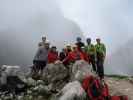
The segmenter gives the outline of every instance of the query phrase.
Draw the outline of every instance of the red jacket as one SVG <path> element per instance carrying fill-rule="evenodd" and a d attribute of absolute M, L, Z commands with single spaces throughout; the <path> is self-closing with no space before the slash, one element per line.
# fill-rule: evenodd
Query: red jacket
<path fill-rule="evenodd" d="M 48 56 L 48 63 L 55 63 L 56 60 L 58 60 L 58 53 L 57 52 L 53 52 L 49 51 Z"/>
<path fill-rule="evenodd" d="M 87 53 L 81 51 L 81 52 L 83 56 L 85 61 L 90 63 L 90 59 L 88 55 L 87 54 Z"/>
<path fill-rule="evenodd" d="M 64 59 L 63 63 L 66 63 L 64 64 L 71 62 L 73 62 L 77 60 L 81 60 L 82 59 L 83 61 L 84 57 L 82 53 L 78 51 L 76 52 L 73 51 L 67 54 L 69 55 Z"/>

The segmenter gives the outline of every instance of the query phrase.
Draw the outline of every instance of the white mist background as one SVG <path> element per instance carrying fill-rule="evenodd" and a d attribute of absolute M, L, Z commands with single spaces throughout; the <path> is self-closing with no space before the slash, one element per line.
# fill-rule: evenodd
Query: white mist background
<path fill-rule="evenodd" d="M 127 47 L 127 43 L 131 40 L 133 40 L 133 33 L 132 35 L 133 30 L 132 25 L 133 27 L 133 12 L 132 14 L 133 8 L 133 0 L 0 0 L 0 62 L 1 64 L 4 60 L 4 64 L 13 64 L 27 64 L 31 63 L 37 48 L 37 44 L 40 40 L 42 35 L 46 32 L 48 37 L 55 45 L 59 46 L 63 45 L 65 41 L 71 41 L 69 40 L 75 41 L 76 36 L 82 36 L 79 34 L 83 34 L 86 38 L 91 37 L 94 44 L 97 37 L 101 38 L 104 43 L 106 44 L 107 48 L 107 61 L 105 66 L 106 72 L 118 74 L 127 74 L 130 70 L 130 74 L 132 74 L 133 68 L 132 69 L 133 64 L 131 60 L 133 57 L 132 49 L 133 42 L 131 41 Z M 126 56 L 127 55 L 126 51 L 128 48 L 132 52 Z M 125 63 L 129 63 L 129 65 L 126 66 L 125 67 Z M 67 36 L 66 33 L 70 33 Z M 122 52 L 119 54 L 120 50 Z M 124 60 L 120 58 L 124 58 Z"/>
<path fill-rule="evenodd" d="M 63 12 L 65 17 L 70 19 L 74 21 L 79 25 L 82 30 L 85 37 L 91 37 L 93 41 L 93 43 L 95 43 L 95 39 L 98 37 L 102 39 L 102 42 L 106 44 L 107 50 L 107 55 L 105 67 L 105 72 L 108 73 L 119 74 L 126 75 L 128 74 L 133 75 L 132 73 L 133 71 L 133 67 L 132 69 L 133 64 L 131 59 L 133 58 L 133 51 L 132 53 L 133 47 L 132 49 L 133 41 L 133 27 L 132 29 L 133 23 L 133 19 L 132 21 L 133 13 L 133 1 L 131 0 L 58 0 L 59 3 L 62 11 Z"/>
<path fill-rule="evenodd" d="M 85 37 L 91 37 L 93 41 L 94 40 L 98 37 L 100 37 L 107 45 L 109 52 L 108 52 L 109 54 L 121 45 L 133 37 L 133 33 L 132 35 L 133 30 L 132 25 L 133 27 L 133 21 L 132 19 L 133 15 L 132 10 L 133 12 L 133 1 L 131 0 L 58 0 L 59 3 L 62 11 L 64 14 L 64 16 L 70 19 L 75 21 L 81 28 Z"/>

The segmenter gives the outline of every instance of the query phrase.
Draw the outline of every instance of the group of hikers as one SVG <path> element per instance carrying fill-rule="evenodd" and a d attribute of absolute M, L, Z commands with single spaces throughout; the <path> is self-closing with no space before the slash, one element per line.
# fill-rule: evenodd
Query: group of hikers
<path fill-rule="evenodd" d="M 46 36 L 43 36 L 41 42 L 39 42 L 38 47 L 38 49 L 35 55 L 33 62 L 33 69 L 32 71 L 36 74 L 33 74 L 33 76 L 37 74 L 38 74 L 40 78 L 40 75 L 43 75 L 43 70 L 48 71 L 46 65 L 49 64 L 55 64 L 55 67 L 57 67 L 56 64 L 60 64 L 59 63 L 64 65 L 65 69 L 69 69 L 67 71 L 71 73 L 68 73 L 67 78 L 65 76 L 65 81 L 69 82 L 69 81 L 66 81 L 70 79 L 71 81 L 71 75 L 68 75 L 72 73 L 71 71 L 71 67 L 77 63 L 79 61 L 85 62 L 87 65 L 91 65 L 92 67 L 92 75 L 89 73 L 85 73 L 87 74 L 83 77 L 82 81 L 77 81 L 82 84 L 81 85 L 83 89 L 87 95 L 87 100 L 128 100 L 128 97 L 124 95 L 116 96 L 111 96 L 109 93 L 109 89 L 104 79 L 104 62 L 106 55 L 106 48 L 104 44 L 102 42 L 101 44 L 101 39 L 99 38 L 96 39 L 96 44 L 92 44 L 91 39 L 92 38 L 87 38 L 85 44 L 82 40 L 81 37 L 77 37 L 76 42 L 77 43 L 71 44 L 73 45 L 67 44 L 61 51 L 61 52 L 58 51 L 56 46 L 52 46 L 50 42 L 51 41 L 48 41 Z M 75 82 L 70 82 L 70 83 L 70 87 L 72 84 L 75 84 Z M 71 94 L 70 95 L 69 99 L 72 98 L 71 96 L 74 92 L 72 94 L 68 93 Z M 72 88 L 76 88 L 78 89 L 77 85 L 76 87 L 71 87 Z M 78 100 L 76 99 L 70 99 L 73 100 Z M 77 75 L 78 72 L 74 74 Z M 81 70 L 82 69 L 84 68 L 82 66 Z M 57 92 L 55 89 L 54 92 Z M 71 92 L 71 88 L 70 91 L 67 92 Z M 61 99 L 59 100 L 63 100 L 65 99 Z M 67 86 L 67 84 L 65 88 L 64 86 L 65 89 Z M 77 68 L 79 70 L 81 69 L 79 68 L 79 69 Z M 54 81 L 57 82 L 57 80 Z M 69 84 L 68 82 L 68 86 L 69 86 Z M 55 73 L 57 74 L 56 71 Z M 64 96 L 65 98 L 65 93 Z M 50 67 L 49 65 L 48 67 Z M 60 68 L 59 70 L 61 70 Z M 53 70 L 52 72 L 54 72 Z M 93 75 L 94 73 L 95 75 Z M 96 77 L 94 76 L 96 75 Z M 97 76 L 98 74 L 98 78 Z M 66 98 L 65 100 L 67 100 Z M 85 65 L 84 67 L 85 68 Z M 86 70 L 87 72 L 87 69 Z M 82 75 L 81 76 L 82 78 Z M 55 83 L 54 84 L 55 86 Z M 52 91 L 53 93 L 53 90 Z"/>
<path fill-rule="evenodd" d="M 106 48 L 104 44 L 102 43 L 100 38 L 97 38 L 96 41 L 97 43 L 95 45 L 91 43 L 91 38 L 87 38 L 86 41 L 87 44 L 85 46 L 85 44 L 80 37 L 77 37 L 76 42 L 76 43 L 72 45 L 68 44 L 63 48 L 61 52 L 58 52 L 56 46 L 51 46 L 50 41 L 46 39 L 48 38 L 46 36 L 42 36 L 42 40 L 38 45 L 38 49 L 36 53 L 34 58 L 33 63 L 34 64 L 33 69 L 37 74 L 39 71 L 42 75 L 43 71 L 43 70 L 47 64 L 55 63 L 58 60 L 60 60 L 66 67 L 78 60 L 83 60 L 87 62 L 92 65 L 93 72 L 97 73 L 100 78 L 100 79 L 104 79 L 104 62 L 106 55 Z"/>
<path fill-rule="evenodd" d="M 72 45 L 69 44 L 64 47 L 61 52 L 58 52 L 56 46 L 51 46 L 50 41 L 48 41 L 46 36 L 42 36 L 42 40 L 38 45 L 38 49 L 36 53 L 33 61 L 33 65 L 32 69 L 33 75 L 30 83 L 34 83 L 32 80 L 32 78 L 38 81 L 38 84 L 43 83 L 43 85 L 46 81 L 46 87 L 48 87 L 43 94 L 44 96 L 44 93 L 48 93 L 48 91 L 53 94 L 58 94 L 57 99 L 59 95 L 59 98 L 61 98 L 56 100 L 128 100 L 128 97 L 124 95 L 116 96 L 115 94 L 114 96 L 110 95 L 108 85 L 105 81 L 104 78 L 104 62 L 106 55 L 106 48 L 99 38 L 95 39 L 97 43 L 95 45 L 91 43 L 91 38 L 87 38 L 86 41 L 86 45 L 79 36 L 78 38 L 77 36 L 76 43 Z M 0 86 L 0 91 L 3 90 L 8 90 L 17 94 L 23 91 L 23 92 L 28 88 L 26 83 L 20 80 L 18 77 L 14 76 L 15 73 L 18 74 L 15 68 L 20 68 L 17 66 L 6 66 L 6 65 L 2 67 L 4 68 L 2 69 L 7 68 L 7 70 L 3 70 L 2 77 L 0 81 L 3 80 L 3 82 L 7 83 L 7 85 L 2 85 L 2 90 Z M 13 76 L 8 76 L 8 74 L 10 75 L 14 72 Z M 93 66 L 92 67 L 92 71 L 91 72 L 91 68 L 89 65 Z M 37 79 L 41 79 L 42 77 L 43 81 L 39 80 Z M 47 63 L 49 65 L 51 65 L 46 67 Z M 65 66 L 59 66 L 63 64 Z M 22 87 L 21 89 L 21 84 L 23 84 Z M 5 77 L 7 78 L 5 82 Z M 41 88 L 44 88 L 41 86 L 40 84 Z M 18 84 L 20 85 L 15 85 Z M 57 86 L 60 85 L 62 86 Z"/>

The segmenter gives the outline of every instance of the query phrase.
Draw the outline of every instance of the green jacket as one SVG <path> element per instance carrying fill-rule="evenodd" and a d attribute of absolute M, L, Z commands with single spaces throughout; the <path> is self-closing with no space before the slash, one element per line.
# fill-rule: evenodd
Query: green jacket
<path fill-rule="evenodd" d="M 106 54 L 106 48 L 104 44 L 102 43 L 98 44 L 95 45 L 96 51 L 97 53 L 102 54 L 105 56 Z"/>
<path fill-rule="evenodd" d="M 95 55 L 96 54 L 96 50 L 94 45 L 92 44 L 85 46 L 85 50 L 87 54 L 91 55 Z"/>

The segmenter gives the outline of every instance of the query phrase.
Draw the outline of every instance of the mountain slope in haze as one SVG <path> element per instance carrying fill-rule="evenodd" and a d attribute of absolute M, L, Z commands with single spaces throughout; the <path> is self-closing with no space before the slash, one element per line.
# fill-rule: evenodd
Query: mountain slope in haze
<path fill-rule="evenodd" d="M 133 75 L 132 71 L 133 73 L 133 59 L 132 61 L 133 57 L 133 46 L 132 48 L 133 44 L 133 39 L 132 39 L 130 40 L 125 44 L 116 50 L 116 52 L 115 52 L 109 57 L 107 62 L 106 64 L 107 68 L 112 68 L 113 72 L 112 73 L 118 74 Z"/>
<path fill-rule="evenodd" d="M 56 45 L 61 48 L 62 47 L 64 47 L 64 44 L 68 43 L 72 43 L 76 41 L 76 37 L 82 37 L 84 39 L 83 35 L 81 33 L 83 32 L 79 29 L 81 28 L 74 22 L 70 20 L 65 18 L 61 15 L 57 15 L 56 18 L 53 13 L 48 15 L 47 14 L 45 15 L 38 14 L 41 16 L 35 17 L 34 17 L 27 23 L 31 24 L 31 28 L 33 28 L 33 30 L 36 29 L 35 31 L 37 30 L 39 32 L 47 36 L 48 38 L 52 43 L 52 44 Z M 52 17 L 49 17 L 50 16 Z M 42 33 L 43 32 L 45 33 Z"/>
<path fill-rule="evenodd" d="M 41 41 L 41 36 L 44 35 L 43 33 L 38 34 L 38 35 L 35 38 L 31 32 L 26 32 L 27 34 L 20 32 L 22 30 L 17 30 L 8 29 L 10 30 L 5 30 L 2 32 L 1 32 L 0 47 L 1 48 L 0 55 L 0 64 L 10 64 L 12 65 L 17 64 L 21 65 L 22 64 L 30 64 L 36 51 L 38 42 Z M 64 29 L 60 31 L 60 28 L 58 28 L 54 29 L 56 25 L 51 27 L 50 25 L 49 29 L 50 27 L 52 31 L 56 30 L 55 34 L 54 32 L 53 32 L 45 34 L 47 37 L 52 43 L 51 44 L 55 45 L 59 48 L 63 48 L 66 43 L 70 43 L 74 42 L 77 36 L 84 37 L 79 33 L 81 32 L 79 27 L 73 22 L 70 21 L 66 19 L 62 19 L 62 21 L 60 25 L 58 25 L 58 27 L 62 27 L 63 23 L 65 26 L 61 29 Z M 34 31 L 34 30 L 38 33 L 39 33 L 40 30 L 35 28 L 35 27 L 30 26 L 33 30 L 30 31 Z M 44 25 L 44 30 L 41 32 L 45 32 L 45 27 Z M 71 28 L 71 29 L 69 28 L 70 26 Z"/>
<path fill-rule="evenodd" d="M 30 1 L 25 0 L 21 1 L 14 0 L 10 2 L 10 0 L 8 0 L 9 2 L 4 1 L 0 1 L 0 4 L 2 8 L 0 9 L 0 13 L 2 13 L 2 16 L 0 16 L 0 22 L 1 20 L 0 27 L 0 65 L 6 64 L 13 65 L 24 65 L 31 64 L 35 53 L 37 49 L 38 42 L 41 41 L 41 36 L 46 34 L 47 38 L 51 41 L 51 44 L 55 45 L 59 48 L 63 47 L 65 43 L 75 41 L 76 37 L 79 36 L 83 37 L 81 33 L 80 27 L 74 22 L 70 20 L 65 18 L 55 2 L 51 0 L 47 1 L 48 0 L 43 0 L 39 2 L 35 0 L 28 0 Z M 10 4 L 10 5 L 7 4 L 11 3 Z M 10 8 L 10 9 L 7 8 L 11 7 Z M 16 9 L 18 10 L 13 10 Z"/>

